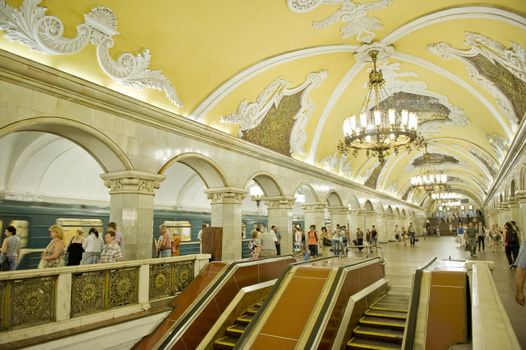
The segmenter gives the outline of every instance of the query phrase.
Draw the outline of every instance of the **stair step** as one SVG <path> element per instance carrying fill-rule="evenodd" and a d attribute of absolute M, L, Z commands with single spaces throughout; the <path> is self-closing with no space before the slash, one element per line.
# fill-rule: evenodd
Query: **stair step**
<path fill-rule="evenodd" d="M 353 329 L 353 336 L 357 338 L 383 341 L 397 343 L 401 344 L 403 340 L 404 331 L 400 330 L 364 326 L 360 325 Z"/>
<path fill-rule="evenodd" d="M 384 310 L 374 310 L 368 309 L 370 310 L 365 311 L 365 315 L 370 316 L 377 317 L 381 317 L 391 319 L 400 319 L 405 320 L 407 317 L 407 312 L 392 311 Z"/>
<path fill-rule="evenodd" d="M 387 318 L 368 316 L 363 316 L 359 321 L 360 325 L 379 328 L 385 328 L 402 330 L 403 331 L 405 327 L 405 320 L 395 319 L 391 318 Z"/>
<path fill-rule="evenodd" d="M 253 317 L 254 317 L 254 314 L 244 313 L 246 314 L 244 314 L 236 319 L 236 322 L 237 324 L 246 325 L 251 322 Z"/>
<path fill-rule="evenodd" d="M 225 335 L 232 337 L 239 338 L 244 332 L 246 328 L 246 325 L 236 324 L 235 324 L 226 328 Z"/>
<path fill-rule="evenodd" d="M 373 340 L 352 338 L 347 342 L 347 349 L 369 349 L 382 350 L 401 349 L 401 344 L 396 344 L 392 343 Z"/>
<path fill-rule="evenodd" d="M 225 336 L 221 338 L 216 340 L 215 343 L 215 349 L 233 349 L 235 346 L 238 339 L 238 338 L 231 337 L 227 336 Z"/>

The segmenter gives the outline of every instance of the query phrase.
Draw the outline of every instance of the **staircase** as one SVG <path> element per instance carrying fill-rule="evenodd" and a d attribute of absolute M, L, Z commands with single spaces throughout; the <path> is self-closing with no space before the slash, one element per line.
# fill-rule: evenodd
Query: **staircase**
<path fill-rule="evenodd" d="M 347 344 L 347 349 L 401 349 L 409 304 L 409 295 L 395 294 L 388 293 L 375 302 L 365 313 L 363 317 L 359 320 L 359 325 L 353 329 L 352 337 Z"/>
<path fill-rule="evenodd" d="M 252 320 L 252 319 L 261 306 L 263 302 L 259 302 L 247 309 L 243 315 L 237 318 L 235 323 L 226 328 L 225 335 L 215 341 L 215 349 L 233 349 L 239 339 L 244 332 L 247 326 Z"/>

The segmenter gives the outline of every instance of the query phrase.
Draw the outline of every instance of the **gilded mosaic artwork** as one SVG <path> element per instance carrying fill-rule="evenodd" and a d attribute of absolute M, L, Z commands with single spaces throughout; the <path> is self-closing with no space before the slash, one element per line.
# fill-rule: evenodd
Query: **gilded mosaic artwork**
<path fill-rule="evenodd" d="M 371 188 L 376 189 L 379 176 L 382 170 L 385 163 L 383 164 L 380 163 L 374 170 L 371 174 L 369 178 L 365 181 L 364 185 Z"/>
<path fill-rule="evenodd" d="M 515 76 L 508 70 L 496 61 L 492 62 L 480 54 L 472 57 L 465 57 L 465 59 L 471 62 L 477 69 L 480 75 L 491 81 L 509 100 L 520 123 L 526 111 L 526 101 L 523 96 L 526 96 L 526 83 Z"/>
<path fill-rule="evenodd" d="M 284 96 L 278 106 L 271 107 L 267 114 L 259 125 L 252 129 L 245 132 L 242 138 L 253 143 L 267 148 L 285 155 L 290 156 L 290 136 L 295 122 L 294 118 L 301 107 L 301 98 L 304 91 L 302 91 L 290 96 Z"/>
<path fill-rule="evenodd" d="M 450 109 L 440 103 L 438 98 L 405 92 L 396 92 L 379 104 L 382 109 L 387 109 L 392 108 L 398 111 L 400 111 L 404 109 L 418 114 L 419 125 L 432 121 L 445 121 L 449 119 Z"/>
<path fill-rule="evenodd" d="M 455 157 L 443 154 L 435 153 L 428 153 L 429 161 L 429 163 L 434 164 L 443 164 L 447 163 L 456 164 L 460 162 Z M 424 165 L 425 164 L 424 160 L 424 156 L 420 156 L 420 157 L 414 159 L 412 163 L 413 168 L 414 167 L 419 167 Z"/>

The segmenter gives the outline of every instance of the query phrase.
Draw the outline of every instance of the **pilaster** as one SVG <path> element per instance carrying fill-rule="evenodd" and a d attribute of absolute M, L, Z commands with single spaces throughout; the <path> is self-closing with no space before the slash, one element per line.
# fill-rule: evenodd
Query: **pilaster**
<path fill-rule="evenodd" d="M 124 244 L 123 255 L 125 260 L 147 259 L 151 257 L 151 250 L 153 238 L 153 221 L 154 191 L 160 187 L 160 183 L 166 178 L 162 175 L 146 173 L 132 170 L 101 174 L 101 177 L 104 181 L 105 186 L 110 189 L 110 221 L 117 223 L 118 231 L 122 233 L 124 237 Z"/>
<path fill-rule="evenodd" d="M 365 232 L 365 214 L 364 210 L 360 209 L 351 209 L 348 214 L 349 222 L 349 226 L 353 233 L 354 232 L 359 228 L 363 231 Z"/>
<path fill-rule="evenodd" d="M 242 255 L 242 221 L 241 208 L 242 202 L 248 192 L 244 189 L 230 188 L 218 188 L 205 191 L 211 203 L 211 227 L 223 227 L 222 246 L 222 260 L 234 260 L 241 259 Z"/>
<path fill-rule="evenodd" d="M 281 255 L 292 254 L 293 250 L 292 243 L 292 208 L 296 199 L 293 197 L 279 196 L 281 197 L 268 197 L 264 199 L 267 205 L 269 229 L 272 225 L 276 225 L 281 235 Z"/>
<path fill-rule="evenodd" d="M 329 206 L 328 209 L 330 215 L 331 225 L 333 229 L 338 225 L 343 226 L 343 225 L 348 226 L 348 217 L 347 219 L 348 211 L 348 207 L 344 206 Z"/>
<path fill-rule="evenodd" d="M 307 203 L 302 206 L 304 213 L 304 218 L 305 230 L 308 231 L 310 225 L 316 225 L 316 229 L 319 233 L 324 224 L 324 219 L 325 209 L 327 206 L 327 204 L 323 202 L 314 202 L 312 203 Z"/>

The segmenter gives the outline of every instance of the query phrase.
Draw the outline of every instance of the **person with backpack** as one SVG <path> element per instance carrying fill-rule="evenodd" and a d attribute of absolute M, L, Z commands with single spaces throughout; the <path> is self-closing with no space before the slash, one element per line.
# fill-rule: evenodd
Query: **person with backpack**
<path fill-rule="evenodd" d="M 307 235 L 307 242 L 310 255 L 312 257 L 316 258 L 318 255 L 318 236 L 316 230 L 316 225 L 310 225 L 310 229 Z"/>
<path fill-rule="evenodd" d="M 477 228 L 472 225 L 474 224 L 470 222 L 466 231 L 466 243 L 469 248 L 470 253 L 471 257 L 475 257 L 476 255 L 477 243 L 477 237 L 478 233 Z"/>
<path fill-rule="evenodd" d="M 510 269 L 514 267 L 514 263 L 517 257 L 519 252 L 520 244 L 517 231 L 513 228 L 511 222 L 506 222 L 504 226 L 505 230 L 505 237 L 504 242 L 506 255 L 510 268 Z"/>

